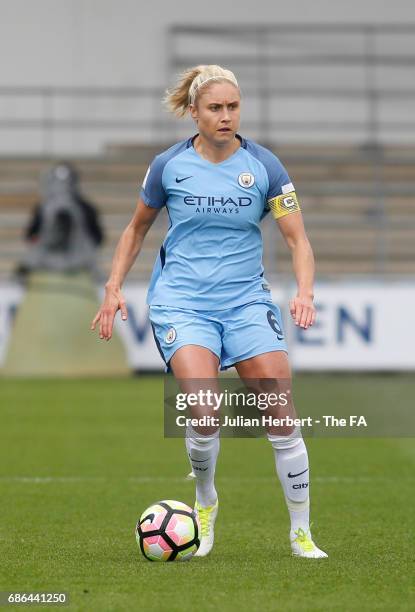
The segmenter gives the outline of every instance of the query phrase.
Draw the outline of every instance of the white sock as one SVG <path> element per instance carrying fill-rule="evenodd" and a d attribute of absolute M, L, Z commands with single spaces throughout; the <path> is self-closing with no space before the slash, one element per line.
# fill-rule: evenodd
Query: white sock
<path fill-rule="evenodd" d="M 307 532 L 310 530 L 309 519 L 309 466 L 307 450 L 302 438 L 291 435 L 286 437 L 268 435 L 274 450 L 276 468 L 284 493 L 291 522 L 291 536 L 294 537 L 294 532 L 300 528 Z M 296 436 L 299 435 L 297 430 Z"/>
<path fill-rule="evenodd" d="M 213 434 L 206 436 L 197 432 L 190 426 L 186 432 L 186 445 L 187 451 L 193 472 L 196 478 L 196 499 L 199 504 L 204 507 L 210 506 L 216 503 L 217 499 L 217 493 L 214 484 L 214 479 L 216 463 L 219 450 L 219 430 Z"/>

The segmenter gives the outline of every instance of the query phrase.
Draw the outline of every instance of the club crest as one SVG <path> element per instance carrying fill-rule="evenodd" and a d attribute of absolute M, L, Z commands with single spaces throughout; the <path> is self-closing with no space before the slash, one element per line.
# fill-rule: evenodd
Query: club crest
<path fill-rule="evenodd" d="M 253 186 L 255 182 L 255 178 L 254 175 L 248 172 L 244 172 L 239 175 L 238 180 L 239 185 L 244 188 L 249 188 Z"/>
<path fill-rule="evenodd" d="M 172 344 L 175 340 L 177 335 L 176 332 L 175 328 L 171 327 L 168 331 L 165 337 L 165 340 L 166 344 Z"/>

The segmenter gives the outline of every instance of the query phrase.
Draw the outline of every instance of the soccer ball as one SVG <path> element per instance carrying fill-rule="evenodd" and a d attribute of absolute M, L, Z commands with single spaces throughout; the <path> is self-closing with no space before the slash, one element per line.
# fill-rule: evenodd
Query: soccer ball
<path fill-rule="evenodd" d="M 137 523 L 135 532 L 137 542 L 145 558 L 151 561 L 181 561 L 188 560 L 193 556 L 200 546 L 200 541 L 199 537 L 200 531 L 199 519 L 193 509 L 181 502 L 172 500 L 164 500 L 156 503 L 145 510 Z"/>

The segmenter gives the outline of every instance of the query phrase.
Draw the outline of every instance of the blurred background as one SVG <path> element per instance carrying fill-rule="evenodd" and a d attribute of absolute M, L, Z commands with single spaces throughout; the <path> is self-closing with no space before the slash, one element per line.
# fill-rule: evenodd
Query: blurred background
<path fill-rule="evenodd" d="M 218 63 L 235 71 L 243 93 L 242 134 L 271 148 L 287 168 L 302 203 L 307 229 L 316 256 L 318 324 L 305 334 L 286 325 L 294 367 L 301 370 L 413 370 L 415 333 L 408 320 L 415 303 L 415 9 L 407 2 L 370 1 L 341 3 L 321 0 L 310 2 L 240 2 L 235 6 L 214 0 L 198 6 L 187 0 L 171 5 L 157 2 L 144 5 L 133 0 L 40 0 L 35 3 L 1 1 L 0 50 L 3 60 L 0 81 L 0 370 L 6 376 L 125 374 L 162 368 L 148 322 L 145 294 L 153 263 L 167 229 L 167 215 L 163 210 L 150 232 L 125 287 L 130 317 L 127 324 L 118 327 L 119 340 L 104 348 L 88 331 L 90 321 L 98 306 L 117 240 L 132 215 L 145 171 L 155 154 L 196 131 L 190 120 L 176 121 L 162 109 L 161 96 L 182 69 L 200 63 Z M 92 213 L 101 236 L 91 247 L 91 260 L 78 266 L 35 265 L 42 238 L 38 225 L 39 207 L 45 204 L 45 176 L 60 175 L 67 166 L 77 174 L 77 189 L 69 189 L 69 200 L 86 202 L 93 212 L 58 224 L 58 236 L 67 235 L 57 248 L 64 255 L 71 233 L 78 222 L 88 234 Z M 285 309 L 294 289 L 289 252 L 270 218 L 263 223 L 265 269 L 276 301 Z"/>

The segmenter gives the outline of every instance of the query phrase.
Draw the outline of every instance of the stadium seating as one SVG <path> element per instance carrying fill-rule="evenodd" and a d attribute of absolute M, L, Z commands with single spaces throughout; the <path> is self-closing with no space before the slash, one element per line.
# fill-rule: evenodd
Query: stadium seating
<path fill-rule="evenodd" d="M 295 184 L 302 203 L 308 231 L 314 250 L 320 276 L 367 274 L 413 274 L 415 270 L 415 223 L 413 219 L 415 184 L 414 174 L 415 148 L 392 147 L 378 150 L 357 149 L 349 146 L 302 146 L 288 145 L 275 151 L 285 164 Z M 117 239 L 133 213 L 138 190 L 148 164 L 155 152 L 166 147 L 113 146 L 100 158 L 81 158 L 72 160 L 80 170 L 82 191 L 97 207 L 101 214 L 107 234 L 107 240 L 100 256 L 103 278 L 107 274 Z M 0 281 L 10 277 L 24 251 L 23 230 L 29 219 L 30 211 L 38 199 L 39 176 L 50 164 L 52 160 L 39 158 L 13 158 L 0 160 Z M 274 272 L 282 274 L 290 273 L 290 255 L 271 222 L 263 225 L 265 245 L 265 264 L 269 277 Z M 147 281 L 156 255 L 167 227 L 167 218 L 163 213 L 149 233 L 138 263 L 131 272 L 130 279 Z"/>

